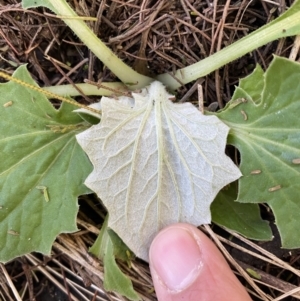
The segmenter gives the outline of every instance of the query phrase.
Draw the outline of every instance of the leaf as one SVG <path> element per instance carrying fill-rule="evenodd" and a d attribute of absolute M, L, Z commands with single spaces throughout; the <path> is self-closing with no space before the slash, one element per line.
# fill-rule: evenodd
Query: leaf
<path fill-rule="evenodd" d="M 34 251 L 50 254 L 52 244 L 57 235 L 63 232 L 73 232 L 77 230 L 76 223 L 76 216 L 78 211 L 77 196 L 90 191 L 83 185 L 83 181 L 91 170 L 91 165 L 86 156 L 76 141 L 74 135 L 84 129 L 85 125 L 80 117 L 73 113 L 74 107 L 68 104 L 63 104 L 60 109 L 56 110 L 43 94 L 23 87 L 13 82 L 0 84 L 0 118 L 1 122 L 0 143 L 0 238 L 1 245 L 0 252 L 0 261 L 5 262 L 21 255 Z M 14 77 L 18 78 L 25 82 L 36 85 L 29 75 L 24 65 L 15 72 Z"/>
<path fill-rule="evenodd" d="M 264 86 L 264 73 L 261 67 L 258 64 L 252 73 L 246 77 L 240 80 L 239 85 L 235 90 L 231 100 L 226 104 L 225 108 L 221 109 L 217 113 L 211 112 L 207 112 L 207 114 L 212 115 L 217 115 L 225 111 L 230 110 L 234 108 L 242 103 L 246 102 L 251 101 L 258 104 L 261 100 L 261 96 Z"/>
<path fill-rule="evenodd" d="M 22 6 L 24 9 L 40 7 L 45 7 L 53 11 L 56 11 L 55 6 L 56 3 L 51 0 L 22 0 Z M 69 6 L 66 1 L 63 1 L 64 4 Z M 54 4 L 54 5 L 52 4 L 53 2 Z"/>
<path fill-rule="evenodd" d="M 237 184 L 236 182 L 229 185 L 229 187 L 225 187 L 221 190 L 212 204 L 211 209 L 213 222 L 219 225 L 223 226 L 239 233 L 250 239 L 261 240 L 271 240 L 273 236 L 269 225 L 267 221 L 261 219 L 259 206 L 256 204 L 249 204 L 239 203 L 235 201 L 237 197 Z"/>
<path fill-rule="evenodd" d="M 102 108 L 102 121 L 76 137 L 78 141 L 88 155 L 95 168 L 85 182 L 87 186 L 97 193 L 109 211 L 110 217 L 108 226 L 116 232 L 130 249 L 140 258 L 148 261 L 148 249 L 153 238 L 158 231 L 168 225 L 177 222 L 186 222 L 196 225 L 211 222 L 210 205 L 218 192 L 221 188 L 241 175 L 238 169 L 224 153 L 228 127 L 214 116 L 204 116 L 195 107 L 188 103 L 182 104 L 174 104 L 168 99 L 174 96 L 167 93 L 163 85 L 159 82 L 154 82 L 139 94 L 133 94 L 135 101 L 134 107 L 122 104 L 113 99 L 103 97 L 101 102 Z"/>
<path fill-rule="evenodd" d="M 51 0 L 22 0 L 22 7 L 25 9 L 39 7 L 47 7 L 49 9 L 53 11 L 56 11 L 54 6 L 52 5 Z M 67 3 L 66 1 L 63 2 Z"/>
<path fill-rule="evenodd" d="M 264 72 L 262 68 L 258 65 L 257 65 L 253 72 L 251 74 L 244 78 L 240 80 L 239 84 L 239 88 L 240 88 L 245 92 L 247 92 L 247 99 L 251 98 L 253 102 L 258 103 L 261 101 L 261 97 L 262 91 L 264 87 Z M 239 98 L 235 95 L 234 94 L 233 99 Z"/>
<path fill-rule="evenodd" d="M 130 278 L 123 273 L 118 266 L 115 260 L 115 257 L 124 261 L 128 261 L 130 259 L 127 255 L 129 251 L 127 247 L 121 240 L 114 232 L 107 228 L 108 218 L 108 214 L 98 237 L 94 244 L 89 251 L 96 256 L 103 260 L 104 270 L 104 289 L 108 291 L 113 291 L 125 296 L 131 300 L 140 300 L 138 295 L 133 288 Z"/>
<path fill-rule="evenodd" d="M 300 216 L 300 202 L 299 198 L 300 184 L 299 178 L 300 174 L 300 131 L 299 126 L 300 80 L 300 64 L 276 56 L 264 75 L 264 86 L 261 97 L 261 102 L 255 104 L 251 99 L 234 107 L 229 107 L 218 115 L 231 129 L 228 142 L 238 148 L 241 154 L 241 163 L 240 167 L 243 175 L 239 182 L 238 202 L 267 203 L 273 211 L 281 237 L 283 248 L 300 248 L 300 238 L 296 230 L 299 226 Z M 239 88 L 239 94 L 243 95 L 243 89 Z M 248 95 L 248 91 L 244 91 L 244 98 Z"/>

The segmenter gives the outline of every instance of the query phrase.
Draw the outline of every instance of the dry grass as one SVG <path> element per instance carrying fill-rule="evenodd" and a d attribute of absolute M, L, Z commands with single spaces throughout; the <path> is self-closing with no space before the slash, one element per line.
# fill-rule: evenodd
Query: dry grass
<path fill-rule="evenodd" d="M 89 22 L 90 27 L 127 63 L 142 73 L 152 75 L 172 71 L 198 61 L 221 49 L 271 20 L 284 11 L 293 1 L 281 0 L 217 0 L 213 1 L 201 0 L 189 0 L 162 1 L 139 0 L 128 1 L 118 0 L 87 0 L 79 1 L 73 0 L 69 3 L 74 7 L 79 15 L 97 16 L 98 22 Z M 115 80 L 115 76 L 111 74 L 59 19 L 43 9 L 24 11 L 16 0 L 0 0 L 0 67 L 10 73 L 21 64 L 28 63 L 28 68 L 35 80 L 43 86 L 82 82 L 86 79 L 93 81 L 108 81 Z M 0 300 L 46 300 L 46 295 L 54 294 L 53 300 L 126 300 L 121 296 L 103 290 L 103 267 L 101 262 L 89 255 L 88 250 L 99 231 L 99 225 L 103 219 L 103 210 L 90 199 L 84 199 L 90 211 L 96 212 L 91 218 L 81 210 L 78 217 L 78 227 L 82 230 L 77 233 L 59 236 L 54 244 L 51 258 L 35 254 L 27 255 L 8 264 L 0 266 Z M 216 235 L 209 226 L 202 227 L 214 241 L 229 261 L 233 269 L 255 300 L 293 300 L 300 299 L 299 276 L 299 251 L 281 253 L 265 251 L 265 245 L 260 246 L 228 230 L 222 232 L 222 236 Z M 266 68 L 270 62 L 273 54 L 289 57 L 294 60 L 298 59 L 300 37 L 293 39 L 284 39 L 271 43 L 216 71 L 205 78 L 203 85 L 205 105 L 222 108 L 230 98 L 238 79 L 249 74 L 257 63 Z M 135 287 L 144 300 L 156 300 L 148 268 L 142 261 L 137 260 L 132 263 L 131 269 L 121 263 L 122 268 L 132 279 Z M 197 99 L 197 85 L 190 84 L 178 91 L 178 98 L 182 101 Z M 251 269 L 261 276 L 259 280 L 249 276 L 245 269 Z M 82 102 L 88 102 L 93 100 L 85 97 Z M 235 239 L 229 240 L 228 231 Z M 61 296 L 56 294 L 60 291 L 65 293 Z"/>

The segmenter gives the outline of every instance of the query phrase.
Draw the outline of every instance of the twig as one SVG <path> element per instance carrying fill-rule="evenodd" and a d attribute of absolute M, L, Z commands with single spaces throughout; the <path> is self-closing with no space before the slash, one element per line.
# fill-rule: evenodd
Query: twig
<path fill-rule="evenodd" d="M 300 45 L 300 35 L 297 35 L 294 40 L 294 43 L 289 56 L 289 59 L 295 61 L 299 53 Z"/>
<path fill-rule="evenodd" d="M 4 275 L 5 275 L 6 280 L 13 293 L 15 298 L 16 298 L 17 301 L 22 301 L 22 300 L 19 294 L 10 277 L 4 265 L 5 264 L 0 263 L 0 266 Z"/>
<path fill-rule="evenodd" d="M 243 262 L 238 260 L 236 260 L 240 266 L 244 268 L 245 270 L 250 269 L 256 272 L 261 278 L 257 281 L 254 279 L 256 282 L 282 292 L 287 293 L 294 289 L 298 287 L 280 279 L 269 274 L 263 271 Z M 292 296 L 300 300 L 300 293 L 296 294 Z"/>
<path fill-rule="evenodd" d="M 65 287 L 62 286 L 60 282 L 55 279 L 46 269 L 45 267 L 41 266 L 34 256 L 30 254 L 24 256 L 31 262 L 31 263 L 35 265 L 38 270 L 42 273 L 56 286 L 63 292 L 67 295 L 67 291 L 66 291 Z M 73 294 L 70 294 L 72 298 L 73 301 L 80 301 L 80 300 L 76 298 Z M 20 301 L 22 301 L 21 298 Z"/>
<path fill-rule="evenodd" d="M 269 301 L 271 300 L 269 296 L 262 291 L 256 284 L 250 276 L 244 271 L 242 267 L 240 267 L 222 244 L 216 235 L 211 229 L 208 225 L 203 225 L 206 230 L 223 254 L 227 259 L 237 270 L 243 277 L 255 290 L 259 294 L 262 299 L 262 300 Z"/>

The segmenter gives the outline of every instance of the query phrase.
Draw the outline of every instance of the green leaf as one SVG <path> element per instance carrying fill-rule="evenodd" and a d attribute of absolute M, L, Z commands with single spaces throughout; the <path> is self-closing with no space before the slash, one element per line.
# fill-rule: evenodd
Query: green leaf
<path fill-rule="evenodd" d="M 56 110 L 43 94 L 23 87 L 13 82 L 0 84 L 0 122 L 1 126 L 0 139 L 0 238 L 1 245 L 0 252 L 0 261 L 5 262 L 23 254 L 35 251 L 49 254 L 53 242 L 57 235 L 63 232 L 73 232 L 77 230 L 76 223 L 76 216 L 78 211 L 77 196 L 90 191 L 82 184 L 91 170 L 91 164 L 75 139 L 75 134 L 86 128 L 85 124 L 79 116 L 71 111 L 75 108 L 68 104 L 63 104 L 60 109 Z M 36 85 L 27 72 L 26 68 L 22 65 L 13 76 L 25 82 Z"/>
<path fill-rule="evenodd" d="M 252 73 L 246 77 L 240 80 L 239 85 L 235 90 L 233 95 L 231 101 L 227 103 L 225 107 L 216 113 L 218 114 L 227 110 L 233 109 L 235 107 L 246 101 L 251 101 L 258 104 L 261 100 L 261 96 L 264 86 L 264 71 L 258 64 Z M 207 115 L 215 115 L 215 112 L 206 112 Z"/>
<path fill-rule="evenodd" d="M 253 72 L 251 74 L 244 78 L 240 80 L 239 87 L 244 90 L 247 94 L 251 98 L 253 102 L 258 103 L 261 101 L 261 96 L 264 86 L 264 72 L 262 68 L 258 65 L 257 65 Z M 238 97 L 235 95 L 233 95 L 233 99 L 235 99 Z"/>
<path fill-rule="evenodd" d="M 133 288 L 130 278 L 125 275 L 120 269 L 115 261 L 115 257 L 124 261 L 129 261 L 128 253 L 129 251 L 127 247 L 117 235 L 112 230 L 107 227 L 108 221 L 108 214 L 98 237 L 94 244 L 89 251 L 96 256 L 103 260 L 104 270 L 104 288 L 108 291 L 113 291 L 125 296 L 131 300 L 140 300 L 140 298 Z"/>
<path fill-rule="evenodd" d="M 53 11 L 55 11 L 55 9 L 51 3 L 51 1 L 47 0 L 22 0 L 22 7 L 26 9 L 31 8 L 40 7 L 44 7 L 48 8 Z"/>
<path fill-rule="evenodd" d="M 226 123 L 231 129 L 228 142 L 238 148 L 241 154 L 241 169 L 243 176 L 239 181 L 239 187 L 238 202 L 267 203 L 273 210 L 284 248 L 300 248 L 300 237 L 296 231 L 299 227 L 300 215 L 300 201 L 299 197 L 300 185 L 299 177 L 300 173 L 300 140 L 299 117 L 300 91 L 300 64 L 276 56 L 264 76 L 264 87 L 261 97 L 261 102 L 255 104 L 251 99 L 234 107 L 230 106 L 217 116 Z M 243 97 L 247 98 L 248 92 L 244 91 Z M 239 89 L 240 96 L 244 89 Z"/>
<path fill-rule="evenodd" d="M 237 232 L 241 234 L 250 239 L 261 240 L 272 240 L 272 232 L 269 226 L 268 222 L 261 219 L 259 206 L 256 204 L 247 204 L 239 203 L 235 201 L 237 197 L 237 183 L 235 182 L 226 187 L 221 190 L 212 204 L 211 208 L 212 214 L 212 219 L 214 223 L 218 224 Z"/>

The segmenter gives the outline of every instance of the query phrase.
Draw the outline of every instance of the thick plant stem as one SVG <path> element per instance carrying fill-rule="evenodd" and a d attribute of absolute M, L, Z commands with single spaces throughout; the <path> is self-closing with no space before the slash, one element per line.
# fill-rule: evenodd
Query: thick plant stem
<path fill-rule="evenodd" d="M 300 34 L 300 0 L 296 0 L 292 6 L 283 14 L 279 17 L 271 22 L 238 41 L 205 59 L 199 62 L 184 68 L 177 70 L 174 75 L 166 74 L 159 75 L 155 78 L 160 81 L 170 89 L 175 90 L 181 86 L 206 75 L 250 52 L 274 40 L 284 37 Z M 76 14 L 66 2 L 65 0 L 23 0 L 23 7 L 35 7 L 39 5 L 46 6 L 62 17 L 65 22 L 77 35 L 88 48 L 125 84 L 132 90 L 142 88 L 151 83 L 152 79 L 138 73 L 124 63 L 100 40 L 95 35 L 88 27 Z"/>
<path fill-rule="evenodd" d="M 62 16 L 63 21 L 69 26 L 80 39 L 102 62 L 125 84 L 127 84 L 130 89 L 138 89 L 143 87 L 149 84 L 153 79 L 140 74 L 135 71 L 127 65 L 121 60 L 98 38 L 85 23 L 83 20 L 77 18 L 76 19 L 77 15 L 67 3 L 63 0 L 49 0 L 50 5 L 51 3 L 51 8 L 57 15 Z"/>
<path fill-rule="evenodd" d="M 81 92 L 85 95 L 95 95 L 104 96 L 117 95 L 118 91 L 123 92 L 129 91 L 128 90 L 128 89 L 125 85 L 120 82 L 115 82 L 111 83 L 102 83 L 100 88 L 97 88 L 97 86 L 85 83 L 77 84 L 76 83 L 77 90 L 73 85 L 69 85 L 71 84 L 55 86 L 43 87 L 43 89 L 50 92 L 64 97 L 68 96 L 72 97 L 81 95 L 80 91 Z"/>
<path fill-rule="evenodd" d="M 208 74 L 252 51 L 274 40 L 284 37 L 296 35 L 300 33 L 300 1 L 297 1 L 297 5 L 294 5 L 291 9 L 281 16 L 273 21 L 227 47 L 203 60 L 184 68 L 177 70 L 174 75 L 166 74 L 159 75 L 156 79 L 162 82 L 170 88 L 175 90 L 181 86 L 195 80 Z"/>

